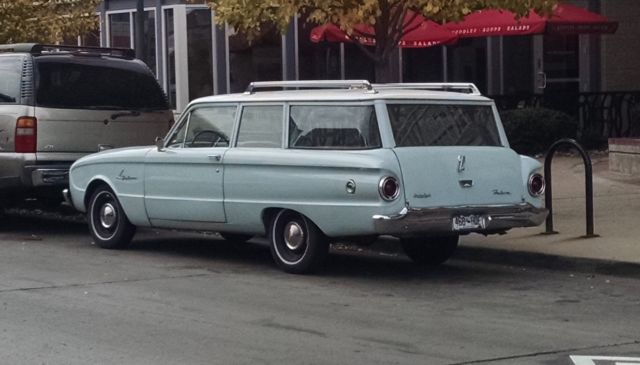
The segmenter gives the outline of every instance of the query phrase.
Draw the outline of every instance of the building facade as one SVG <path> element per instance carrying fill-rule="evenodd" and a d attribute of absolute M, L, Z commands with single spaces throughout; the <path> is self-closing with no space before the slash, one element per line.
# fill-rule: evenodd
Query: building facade
<path fill-rule="evenodd" d="M 315 25 L 295 18 L 284 35 L 267 26 L 251 44 L 227 25 L 215 25 L 211 10 L 206 6 L 178 0 L 145 0 L 145 60 L 165 89 L 174 108 L 179 112 L 194 98 L 207 95 L 243 91 L 249 82 L 262 80 L 329 79 L 374 79 L 373 63 L 353 45 L 334 43 L 311 43 L 309 33 Z M 640 3 L 636 0 L 573 0 L 574 4 L 602 14 L 620 23 L 618 31 L 612 35 L 546 35 L 474 38 L 461 39 L 456 45 L 404 50 L 397 53 L 398 74 L 404 82 L 470 81 L 476 83 L 483 92 L 490 95 L 544 94 L 562 92 L 587 92 L 640 90 L 640 51 L 636 49 L 640 41 Z M 135 48 L 135 18 L 136 0 L 105 0 L 98 10 L 100 17 L 100 32 L 94 37 L 84 37 L 80 42 L 96 45 Z"/>

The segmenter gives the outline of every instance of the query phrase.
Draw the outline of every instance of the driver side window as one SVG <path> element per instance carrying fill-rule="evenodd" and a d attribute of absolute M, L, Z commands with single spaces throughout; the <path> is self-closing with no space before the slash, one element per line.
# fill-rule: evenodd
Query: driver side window
<path fill-rule="evenodd" d="M 230 142 L 237 108 L 234 106 L 208 106 L 195 109 L 191 112 L 188 118 L 172 136 L 169 143 L 168 147 L 200 148 L 223 147 L 228 147 Z"/>

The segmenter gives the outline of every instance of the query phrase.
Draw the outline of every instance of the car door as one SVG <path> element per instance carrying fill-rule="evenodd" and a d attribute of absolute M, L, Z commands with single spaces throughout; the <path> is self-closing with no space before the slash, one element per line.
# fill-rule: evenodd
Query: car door
<path fill-rule="evenodd" d="M 195 105 L 172 132 L 161 150 L 153 150 L 146 156 L 145 177 L 145 203 L 148 216 L 152 225 L 169 227 L 198 226 L 198 224 L 225 222 L 225 213 L 223 203 L 223 157 L 230 145 L 237 111 L 237 105 L 209 105 Z"/>

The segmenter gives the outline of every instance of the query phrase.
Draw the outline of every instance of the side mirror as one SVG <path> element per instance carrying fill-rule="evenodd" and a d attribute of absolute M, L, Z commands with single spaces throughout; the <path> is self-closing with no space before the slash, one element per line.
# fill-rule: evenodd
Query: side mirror
<path fill-rule="evenodd" d="M 156 146 L 158 151 L 161 152 L 164 150 L 164 139 L 161 137 L 156 137 L 155 142 Z"/>

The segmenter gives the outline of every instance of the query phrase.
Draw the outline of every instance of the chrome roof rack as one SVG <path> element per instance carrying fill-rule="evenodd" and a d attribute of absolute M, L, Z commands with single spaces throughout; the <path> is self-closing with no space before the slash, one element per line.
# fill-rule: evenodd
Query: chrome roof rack
<path fill-rule="evenodd" d="M 474 83 L 390 83 L 388 84 L 374 84 L 373 87 L 380 89 L 408 89 L 425 90 L 448 91 L 460 92 L 472 95 L 482 95 Z"/>
<path fill-rule="evenodd" d="M 251 82 L 246 89 L 245 94 L 254 94 L 257 89 L 287 88 L 308 89 L 363 89 L 370 93 L 374 93 L 376 92 L 371 83 L 366 80 L 305 80 L 303 81 L 269 81 Z"/>
<path fill-rule="evenodd" d="M 0 45 L 0 53 L 16 52 L 17 53 L 46 54 L 51 54 L 61 52 L 65 52 L 82 55 L 104 55 L 123 58 L 135 58 L 135 50 L 124 48 L 114 48 L 96 47 L 82 46 L 56 45 L 32 43 L 19 43 L 17 44 L 12 44 Z"/>

